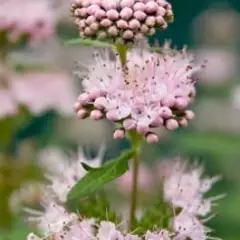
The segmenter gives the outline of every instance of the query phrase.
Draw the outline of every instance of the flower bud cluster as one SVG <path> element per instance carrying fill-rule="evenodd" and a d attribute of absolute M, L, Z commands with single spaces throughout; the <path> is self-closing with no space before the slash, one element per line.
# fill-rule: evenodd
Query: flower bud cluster
<path fill-rule="evenodd" d="M 6 1 L 1 1 L 0 6 L 0 33 L 4 38 L 0 40 L 2 40 L 15 44 L 19 43 L 24 40 L 26 40 L 30 43 L 35 43 L 43 40 L 53 35 L 55 26 L 55 18 L 53 9 L 50 6 L 49 1 L 45 0 L 8 0 Z"/>
<path fill-rule="evenodd" d="M 169 22 L 173 21 L 173 14 L 171 4 L 170 4 L 164 0 L 111 0 L 75 0 L 71 9 L 72 14 L 79 29 L 80 37 L 83 38 L 90 38 L 102 40 L 110 40 L 116 43 L 129 43 L 144 39 L 145 36 L 150 36 L 154 34 L 158 28 L 163 30 L 167 28 Z"/>

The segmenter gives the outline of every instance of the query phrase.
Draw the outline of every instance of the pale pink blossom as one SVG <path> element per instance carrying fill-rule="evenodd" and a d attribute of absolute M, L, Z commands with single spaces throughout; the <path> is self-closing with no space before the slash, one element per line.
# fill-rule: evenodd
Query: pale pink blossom
<path fill-rule="evenodd" d="M 29 110 L 29 111 L 35 115 L 39 115 L 46 111 L 51 110 L 55 110 L 62 115 L 67 116 L 72 115 L 73 111 L 72 106 L 75 96 L 73 88 L 72 79 L 67 74 L 61 73 L 25 73 L 14 75 L 11 82 L 11 86 L 13 93 L 14 97 L 17 102 L 26 106 Z"/>
<path fill-rule="evenodd" d="M 111 121 L 122 123 L 124 131 L 136 129 L 140 134 L 145 135 L 149 143 L 158 141 L 153 132 L 154 128 L 161 126 L 165 126 L 168 130 L 172 131 L 179 127 L 184 119 L 185 124 L 194 117 L 193 111 L 187 110 L 188 106 L 195 96 L 195 80 L 192 75 L 203 67 L 194 64 L 192 56 L 187 54 L 186 50 L 179 52 L 170 50 L 169 46 L 165 45 L 163 54 L 151 53 L 144 51 L 133 50 L 128 52 L 127 57 L 127 61 L 123 69 L 118 54 L 113 62 L 106 53 L 103 57 L 97 53 L 94 55 L 93 64 L 86 66 L 86 72 L 83 71 L 78 74 L 83 80 L 83 92 L 79 97 L 75 107 L 77 113 L 80 119 L 88 117 L 89 111 L 97 109 L 102 112 L 101 118 L 105 117 Z M 121 135 L 114 133 L 116 138 Z"/>
<path fill-rule="evenodd" d="M 53 35 L 55 26 L 55 17 L 54 12 L 50 5 L 49 1 L 45 0 L 9 0 L 0 2 L 0 32 L 5 34 L 6 40 L 13 43 L 16 43 L 26 37 L 29 43 L 37 43 Z"/>
<path fill-rule="evenodd" d="M 84 38 L 105 39 L 110 39 L 115 42 L 120 43 L 134 42 L 142 39 L 146 36 L 153 35 L 156 28 L 165 29 L 169 22 L 173 21 L 173 14 L 171 5 L 166 1 L 157 1 L 149 0 L 145 1 L 129 0 L 117 0 L 119 1 L 111 0 L 100 1 L 90 0 L 87 1 L 83 0 L 74 0 L 71 9 L 72 14 L 75 19 L 75 22 L 79 29 L 80 37 Z M 146 25 L 146 29 L 142 31 L 141 25 Z M 102 32 L 106 33 L 103 36 Z"/>
<path fill-rule="evenodd" d="M 45 236 L 46 236 L 52 233 L 59 232 L 63 229 L 63 227 L 69 223 L 73 222 L 72 221 L 77 219 L 77 215 L 75 214 L 69 214 L 63 207 L 52 201 L 44 203 L 43 202 L 44 212 L 27 208 L 27 209 L 24 210 L 31 215 L 28 217 L 28 221 L 31 223 L 36 225 Z"/>
<path fill-rule="evenodd" d="M 239 63 L 237 57 L 237 55 L 232 51 L 227 50 L 223 48 L 201 48 L 196 51 L 196 58 L 200 61 L 204 61 L 205 58 L 207 61 L 207 65 L 205 69 L 200 75 L 201 81 L 203 84 L 212 85 L 224 84 L 225 82 L 229 81 L 234 78 L 234 77 L 238 72 L 238 67 Z"/>
<path fill-rule="evenodd" d="M 147 231 L 146 235 L 145 236 L 145 240 L 171 240 L 170 236 L 172 236 L 172 234 L 167 231 L 169 230 L 162 230 L 159 232 L 153 232 Z"/>
<path fill-rule="evenodd" d="M 170 202 L 174 208 L 182 208 L 186 212 L 193 215 L 205 217 L 212 212 L 212 206 L 216 205 L 216 201 L 225 196 L 221 195 L 209 198 L 205 198 L 205 194 L 209 191 L 216 182 L 220 180 L 220 176 L 216 176 L 211 178 L 202 178 L 203 171 L 203 167 L 190 167 L 177 161 L 175 163 L 171 162 L 172 168 L 164 177 L 163 183 L 164 189 L 164 196 L 165 200 Z"/>
<path fill-rule="evenodd" d="M 52 202 L 48 202 L 44 207 L 44 211 L 42 212 L 29 209 L 26 209 L 27 212 L 33 216 L 28 217 L 28 221 L 31 223 L 35 223 L 43 237 L 43 239 L 54 237 L 55 240 L 78 240 L 80 235 L 82 240 L 92 240 L 94 236 L 94 231 L 93 227 L 94 227 L 95 220 L 93 219 L 80 220 L 80 217 L 74 213 L 70 213 L 65 210 L 63 206 L 61 206 L 56 203 Z M 27 239 L 36 240 L 39 238 L 31 233 L 29 234 Z"/>
<path fill-rule="evenodd" d="M 141 165 L 139 169 L 138 182 L 138 187 L 140 191 L 145 192 L 150 191 L 151 187 L 152 185 L 153 187 L 153 179 L 152 175 L 150 171 L 146 166 L 142 165 Z M 118 189 L 123 193 L 127 193 L 131 192 L 132 184 L 133 173 L 131 168 L 131 170 L 127 171 L 124 175 L 117 179 L 116 182 Z"/>
<path fill-rule="evenodd" d="M 116 239 L 120 240 L 124 240 L 124 238 L 122 234 L 118 229 L 117 231 L 116 225 L 114 223 L 105 221 L 102 221 L 100 224 L 97 235 L 97 239 L 102 240 L 112 240 Z"/>
<path fill-rule="evenodd" d="M 87 171 L 83 167 L 81 163 L 85 163 L 93 167 L 100 167 L 103 157 L 104 148 L 102 147 L 99 152 L 99 153 L 95 158 L 91 159 L 87 159 L 84 155 L 81 149 L 79 150 L 78 155 L 75 159 L 70 159 L 64 153 L 57 149 L 52 148 L 46 149 L 40 153 L 39 158 L 39 163 L 47 172 L 45 175 L 50 183 L 46 186 L 53 195 L 54 199 L 61 202 L 66 202 L 67 196 L 68 193 L 75 184 L 86 175 Z"/>
<path fill-rule="evenodd" d="M 196 217 L 185 212 L 181 212 L 180 214 L 173 218 L 173 226 L 174 230 L 176 233 L 175 240 L 184 240 L 188 238 L 192 239 L 193 240 L 204 240 L 208 239 L 207 234 L 208 232 L 204 226 Z"/>

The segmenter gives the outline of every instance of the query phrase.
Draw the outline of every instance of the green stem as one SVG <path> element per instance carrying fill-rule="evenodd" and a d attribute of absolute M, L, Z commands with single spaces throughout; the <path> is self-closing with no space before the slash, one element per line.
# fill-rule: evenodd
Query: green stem
<path fill-rule="evenodd" d="M 129 134 L 133 147 L 135 150 L 135 155 L 133 161 L 132 186 L 131 195 L 130 206 L 129 225 L 128 227 L 130 232 L 132 230 L 136 217 L 137 202 L 138 192 L 138 183 L 139 169 L 140 161 L 141 143 L 142 137 L 138 134 L 135 132 L 130 132 Z"/>
<path fill-rule="evenodd" d="M 139 173 L 140 155 L 140 150 L 136 151 L 135 156 L 133 160 L 133 165 L 132 182 L 132 186 L 131 197 L 130 208 L 129 225 L 129 231 L 131 231 L 134 223 L 135 222 L 137 205 L 138 187 L 138 177 Z"/>
<path fill-rule="evenodd" d="M 125 65 L 127 58 L 127 50 L 128 50 L 127 46 L 122 44 L 118 44 L 117 46 L 116 44 L 116 48 L 120 58 L 122 65 L 123 66 Z"/>

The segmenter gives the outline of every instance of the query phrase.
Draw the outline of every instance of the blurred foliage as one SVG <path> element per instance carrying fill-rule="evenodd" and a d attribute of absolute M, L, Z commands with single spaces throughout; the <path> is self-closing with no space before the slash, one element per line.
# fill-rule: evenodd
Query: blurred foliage
<path fill-rule="evenodd" d="M 97 194 L 93 194 L 90 196 L 80 201 L 79 205 L 78 210 L 82 215 L 88 218 L 93 218 L 93 217 L 99 220 L 99 221 L 104 220 L 108 220 L 117 224 L 121 223 L 118 217 L 111 207 L 107 194 L 103 191 L 102 191 Z"/>
<path fill-rule="evenodd" d="M 153 200 L 153 198 L 151 204 L 146 205 L 143 210 L 143 214 L 141 218 L 139 220 L 135 220 L 135 226 L 132 228 L 137 230 L 133 231 L 137 234 L 142 235 L 148 231 L 148 230 L 153 231 L 156 229 L 168 229 L 172 227 L 168 225 L 170 224 L 174 209 L 168 203 L 163 200 L 163 193 L 162 188 L 160 192 L 162 194 Z"/>
<path fill-rule="evenodd" d="M 3 240 L 25 240 L 29 232 L 31 232 L 31 229 L 21 220 L 23 219 L 19 217 L 19 218 L 14 220 L 14 223 L 11 231 L 4 231 L 0 232 L 0 239 Z"/>
<path fill-rule="evenodd" d="M 39 168 L 33 161 L 29 159 L 24 161 L 20 160 L 19 161 L 7 155 L 1 156 L 0 169 L 0 214 L 1 212 L 0 221 L 0 227 L 4 229 L 11 227 L 12 223 L 12 216 L 11 211 L 9 207 L 9 199 L 13 191 L 17 189 L 25 182 L 33 180 L 37 180 L 41 179 L 41 173 Z"/>

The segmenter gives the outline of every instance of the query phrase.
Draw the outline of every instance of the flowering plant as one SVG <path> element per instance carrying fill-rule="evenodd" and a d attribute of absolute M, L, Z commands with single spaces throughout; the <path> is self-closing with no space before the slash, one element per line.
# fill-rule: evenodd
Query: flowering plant
<path fill-rule="evenodd" d="M 90 161 L 80 152 L 76 161 L 62 161 L 60 153 L 55 159 L 49 152 L 41 157 L 40 165 L 45 171 L 46 184 L 37 185 L 41 194 L 36 195 L 32 186 L 26 186 L 33 198 L 40 204 L 35 208 L 24 208 L 29 215 L 28 222 L 36 227 L 39 233 L 29 233 L 27 240 L 189 240 L 218 239 L 212 236 L 213 230 L 204 225 L 214 216 L 212 209 L 223 195 L 208 197 L 204 196 L 221 177 L 203 177 L 203 166 L 195 164 L 191 165 L 180 159 L 172 161 L 165 170 L 163 166 L 155 176 L 151 176 L 147 186 L 154 185 L 157 193 L 148 207 L 139 205 L 139 190 L 141 183 L 141 153 L 143 143 L 154 144 L 161 140 L 157 133 L 157 128 L 162 127 L 169 131 L 173 131 L 181 127 L 186 127 L 194 117 L 194 112 L 189 108 L 196 95 L 195 82 L 195 73 L 201 70 L 205 65 L 196 63 L 185 47 L 180 51 L 172 49 L 168 41 L 161 47 L 151 47 L 146 42 L 146 37 L 154 35 L 157 29 L 164 30 L 173 20 L 173 13 L 171 4 L 164 0 L 76 0 L 72 3 L 71 11 L 79 31 L 80 39 L 74 39 L 69 43 L 80 43 L 96 47 L 105 47 L 104 51 L 94 51 L 91 64 L 80 63 L 80 70 L 75 73 L 82 81 L 82 90 L 74 106 L 78 119 L 89 118 L 93 120 L 107 119 L 116 125 L 113 135 L 114 139 L 123 140 L 126 136 L 131 144 L 131 148 L 116 159 L 103 163 L 103 151 L 101 150 L 97 158 Z M 9 103 L 3 113 L 13 114 L 16 108 L 16 101 L 27 106 L 30 111 L 37 113 L 45 108 L 56 108 L 61 112 L 68 112 L 59 100 L 57 91 L 49 91 L 49 96 L 44 98 L 40 105 L 33 102 L 35 94 L 21 94 L 18 89 L 32 89 L 24 82 L 28 75 L 9 85 L 8 90 L 16 92 L 14 101 Z M 0 11 L 0 17 L 6 20 L 0 30 L 4 41 L 20 43 L 22 39 L 30 43 L 38 37 L 43 38 L 49 34 L 51 28 L 41 21 L 36 20 L 30 13 L 29 18 L 34 19 L 34 25 L 29 25 L 24 22 L 18 26 Z M 111 202 L 106 185 L 113 184 L 121 185 L 127 174 L 131 174 L 128 183 L 130 187 L 129 207 L 115 205 Z M 11 197 L 13 204 L 24 198 L 25 189 L 21 190 Z M 46 86 L 48 84 L 42 76 L 37 84 Z M 2 5 L 6 8 L 17 2 L 12 0 L 8 3 Z M 40 35 L 34 33 L 37 27 L 43 29 Z M 47 87 L 42 90 L 44 96 L 48 91 Z M 71 102 L 67 95 L 64 100 Z M 19 14 L 12 14 L 17 18 Z M 63 84 L 63 89 L 68 87 Z M 41 91 L 36 92 L 41 95 Z"/>

